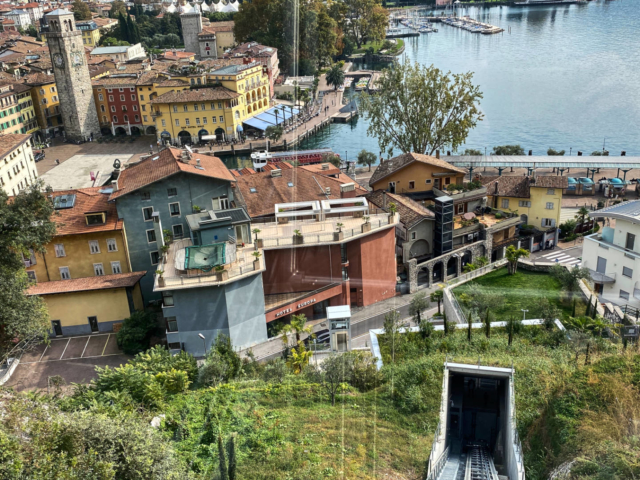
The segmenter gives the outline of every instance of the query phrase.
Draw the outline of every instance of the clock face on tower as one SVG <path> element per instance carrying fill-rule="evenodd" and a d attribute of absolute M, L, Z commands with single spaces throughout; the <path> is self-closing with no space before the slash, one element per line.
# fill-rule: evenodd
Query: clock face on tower
<path fill-rule="evenodd" d="M 62 68 L 64 65 L 64 59 L 62 55 L 58 53 L 57 52 L 54 56 L 53 61 L 54 59 L 54 64 L 58 67 Z"/>

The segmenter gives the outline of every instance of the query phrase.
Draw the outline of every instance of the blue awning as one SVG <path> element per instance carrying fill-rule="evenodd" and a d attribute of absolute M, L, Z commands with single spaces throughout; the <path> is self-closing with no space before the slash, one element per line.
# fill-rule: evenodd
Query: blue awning
<path fill-rule="evenodd" d="M 242 132 L 243 130 L 243 129 L 242 125 L 238 124 L 240 125 L 237 125 L 237 130 L 238 132 Z"/>
<path fill-rule="evenodd" d="M 273 126 L 273 124 L 265 122 L 254 117 L 243 121 L 243 123 L 247 126 L 252 127 L 259 130 L 264 131 L 270 126 Z"/>

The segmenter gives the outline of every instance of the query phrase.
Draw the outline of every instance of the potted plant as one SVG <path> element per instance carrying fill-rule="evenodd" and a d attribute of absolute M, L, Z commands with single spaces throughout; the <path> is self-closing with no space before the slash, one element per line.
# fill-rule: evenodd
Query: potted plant
<path fill-rule="evenodd" d="M 260 265 L 260 258 L 262 254 L 260 252 L 256 251 L 255 251 L 251 253 L 253 255 L 255 259 L 253 263 L 254 265 L 254 270 L 260 270 L 261 266 Z"/>
<path fill-rule="evenodd" d="M 194 213 L 198 213 L 202 211 L 202 208 L 197 205 L 193 205 L 193 207 L 192 208 Z"/>
<path fill-rule="evenodd" d="M 262 239 L 258 239 L 257 235 L 261 232 L 261 230 L 257 228 L 255 228 L 252 230 L 252 234 L 253 232 L 255 236 L 255 247 L 256 249 L 263 248 L 263 241 Z"/>
<path fill-rule="evenodd" d="M 344 227 L 344 224 L 340 223 L 337 223 L 336 226 L 338 230 L 337 232 L 334 232 L 334 241 L 342 241 L 344 237 L 344 233 L 342 231 L 342 227 Z"/>
<path fill-rule="evenodd" d="M 165 282 L 163 277 L 163 273 L 165 273 L 161 270 L 156 270 L 156 275 L 158 275 L 158 285 L 159 287 L 163 287 L 165 286 Z"/>
<path fill-rule="evenodd" d="M 389 223 L 393 223 L 395 220 L 395 215 L 397 211 L 397 207 L 395 203 L 394 202 L 390 202 L 389 205 L 388 209 L 389 211 Z"/>
<path fill-rule="evenodd" d="M 361 225 L 361 229 L 362 233 L 365 233 L 370 232 L 371 228 L 371 226 L 370 221 L 369 223 L 370 217 L 368 216 L 363 216 L 364 223 Z"/>
<path fill-rule="evenodd" d="M 170 230 L 166 229 L 164 229 L 163 232 L 164 241 L 165 245 L 169 245 L 172 243 L 173 237 L 172 233 Z"/>
<path fill-rule="evenodd" d="M 299 245 L 304 244 L 304 238 L 301 231 L 299 230 L 294 230 L 293 243 L 295 245 Z"/>
<path fill-rule="evenodd" d="M 224 265 L 219 265 L 215 267 L 215 270 L 219 281 L 224 281 L 228 280 L 229 276 L 229 273 L 227 269 L 226 271 Z"/>
<path fill-rule="evenodd" d="M 287 222 L 289 221 L 288 217 L 279 217 L 278 219 L 278 223 L 283 224 L 289 223 Z M 281 208 L 277 211 L 280 212 L 280 213 L 285 211 L 285 210 Z"/>

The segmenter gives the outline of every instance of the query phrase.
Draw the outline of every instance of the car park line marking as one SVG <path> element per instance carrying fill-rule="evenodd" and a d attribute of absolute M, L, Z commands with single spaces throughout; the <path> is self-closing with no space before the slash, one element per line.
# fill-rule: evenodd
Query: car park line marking
<path fill-rule="evenodd" d="M 84 348 L 80 358 L 83 358 L 83 356 L 86 350 L 86 348 L 88 344 L 91 337 L 87 337 L 87 341 Z"/>
<path fill-rule="evenodd" d="M 63 359 L 56 359 L 50 360 L 43 362 L 20 362 L 21 365 L 26 365 L 38 363 L 45 363 L 61 361 L 67 361 L 74 360 L 87 359 L 102 358 L 108 356 L 125 355 L 122 353 L 118 353 L 114 354 L 111 354 L 94 356 L 82 357 L 75 357 Z"/>
<path fill-rule="evenodd" d="M 72 338 L 69 338 L 66 345 L 65 346 L 65 347 L 60 357 L 61 360 L 62 358 L 63 357 L 70 342 L 70 339 Z"/>
<path fill-rule="evenodd" d="M 46 346 L 45 349 L 42 354 L 39 360 L 37 361 L 39 362 L 41 361 L 44 355 L 49 347 L 50 346 Z"/>
<path fill-rule="evenodd" d="M 104 353 L 110 337 L 110 333 L 105 343 L 101 356 L 104 356 Z"/>

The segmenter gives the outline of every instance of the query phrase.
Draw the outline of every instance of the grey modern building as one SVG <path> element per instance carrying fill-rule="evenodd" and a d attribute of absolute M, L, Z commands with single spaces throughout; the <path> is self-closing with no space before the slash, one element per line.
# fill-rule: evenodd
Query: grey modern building
<path fill-rule="evenodd" d="M 127 167 L 120 173 L 109 201 L 115 201 L 119 218 L 124 220 L 128 252 L 134 271 L 148 271 L 147 275 L 141 280 L 142 293 L 146 301 L 161 299 L 160 294 L 153 291 L 153 275 L 161 261 L 163 240 L 165 236 L 178 240 L 189 236 L 187 216 L 195 212 L 226 210 L 234 206 L 233 176 L 219 158 L 168 148 L 155 155 Z M 162 230 L 154 229 L 154 217 L 162 224 Z M 225 228 L 236 229 L 230 223 Z"/>

